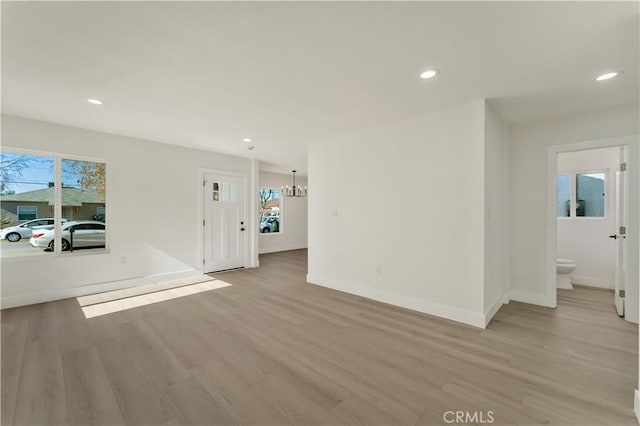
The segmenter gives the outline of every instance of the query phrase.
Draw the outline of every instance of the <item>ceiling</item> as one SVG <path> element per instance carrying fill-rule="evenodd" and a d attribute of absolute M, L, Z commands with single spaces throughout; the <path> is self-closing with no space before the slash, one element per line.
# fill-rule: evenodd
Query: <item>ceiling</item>
<path fill-rule="evenodd" d="M 638 102 L 639 2 L 139 2 L 2 2 L 2 108 L 5 113 L 73 126 L 260 159 L 264 170 L 285 172 L 293 168 L 305 172 L 307 143 L 411 117 L 478 98 L 488 98 L 505 121 L 516 123 L 566 115 Z M 596 83 L 595 77 L 608 70 L 624 70 L 620 78 Z M 434 80 L 419 80 L 418 74 L 431 65 L 442 71 Z M 103 99 L 103 106 L 88 105 L 86 98 Z M 252 138 L 255 150 L 247 151 L 246 137 Z"/>

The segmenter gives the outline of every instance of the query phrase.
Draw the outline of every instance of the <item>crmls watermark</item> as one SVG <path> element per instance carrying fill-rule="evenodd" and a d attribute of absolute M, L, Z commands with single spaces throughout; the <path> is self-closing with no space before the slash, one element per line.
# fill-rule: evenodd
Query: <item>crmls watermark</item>
<path fill-rule="evenodd" d="M 450 424 L 492 424 L 495 420 L 493 411 L 446 411 L 443 415 L 443 419 L 445 423 Z"/>

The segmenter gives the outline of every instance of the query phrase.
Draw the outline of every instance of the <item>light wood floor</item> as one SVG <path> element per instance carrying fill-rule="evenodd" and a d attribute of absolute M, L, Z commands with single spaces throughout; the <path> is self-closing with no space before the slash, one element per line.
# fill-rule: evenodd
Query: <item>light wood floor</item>
<path fill-rule="evenodd" d="M 445 411 L 493 412 L 496 424 L 622 425 L 637 424 L 631 408 L 638 375 L 638 328 L 616 317 L 609 292 L 581 288 L 560 293 L 557 310 L 513 303 L 503 307 L 485 331 L 304 283 L 306 268 L 306 250 L 261 256 L 261 268 L 217 275 L 233 286 L 87 320 L 73 299 L 2 311 L 2 425 L 72 425 L 191 425 L 244 424 L 249 425 L 442 424 Z"/>

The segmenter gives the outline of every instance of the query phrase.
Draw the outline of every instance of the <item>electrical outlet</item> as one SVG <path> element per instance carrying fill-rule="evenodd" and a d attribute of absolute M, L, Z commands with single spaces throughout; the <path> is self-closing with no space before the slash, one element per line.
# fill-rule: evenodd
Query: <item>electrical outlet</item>
<path fill-rule="evenodd" d="M 376 274 L 378 275 L 382 275 L 382 268 L 380 264 L 379 263 L 376 267 Z"/>

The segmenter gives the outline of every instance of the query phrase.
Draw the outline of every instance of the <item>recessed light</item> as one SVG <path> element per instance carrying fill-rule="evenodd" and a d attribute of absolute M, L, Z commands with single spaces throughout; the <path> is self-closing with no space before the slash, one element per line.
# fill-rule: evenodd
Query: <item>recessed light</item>
<path fill-rule="evenodd" d="M 87 99 L 87 103 L 88 102 L 95 105 L 102 105 L 103 103 L 102 101 L 97 99 L 91 98 Z"/>
<path fill-rule="evenodd" d="M 428 69 L 420 74 L 420 78 L 425 79 L 430 79 L 434 77 L 439 74 L 439 70 L 437 69 Z"/>
<path fill-rule="evenodd" d="M 250 138 L 244 138 L 243 141 L 248 143 L 252 142 L 252 139 Z"/>
<path fill-rule="evenodd" d="M 599 77 L 596 78 L 597 81 L 602 81 L 614 78 L 620 74 L 620 72 L 610 72 L 599 76 Z"/>

